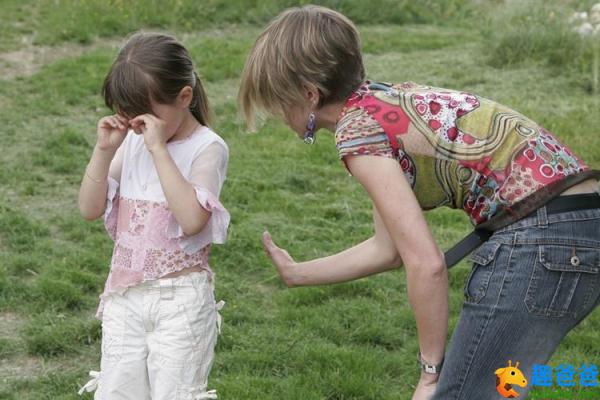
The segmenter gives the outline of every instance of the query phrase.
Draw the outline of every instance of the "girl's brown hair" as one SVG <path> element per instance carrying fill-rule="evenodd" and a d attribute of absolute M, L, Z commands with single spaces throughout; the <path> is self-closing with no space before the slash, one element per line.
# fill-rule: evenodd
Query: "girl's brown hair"
<path fill-rule="evenodd" d="M 190 111 L 199 122 L 204 125 L 210 125 L 211 115 L 206 94 L 199 77 L 194 68 L 192 60 L 186 48 L 174 38 L 167 35 L 155 33 L 136 33 L 130 37 L 119 53 L 104 81 L 102 88 L 102 94 L 108 107 L 118 113 L 130 118 L 145 113 L 152 113 L 151 100 L 161 104 L 172 104 L 176 99 L 182 88 L 189 86 L 193 88 L 193 98 L 190 104 Z"/>
<path fill-rule="evenodd" d="M 257 39 L 247 59 L 242 75 L 241 87 L 238 96 L 240 110 L 247 124 L 251 129 L 255 128 L 255 117 L 261 110 L 273 115 L 282 116 L 290 106 L 302 104 L 302 90 L 304 85 L 311 84 L 316 86 L 320 92 L 320 106 L 344 100 L 364 82 L 365 74 L 360 47 L 360 39 L 356 28 L 350 20 L 338 12 L 319 6 L 309 5 L 301 7 L 290 8 L 273 19 Z"/>

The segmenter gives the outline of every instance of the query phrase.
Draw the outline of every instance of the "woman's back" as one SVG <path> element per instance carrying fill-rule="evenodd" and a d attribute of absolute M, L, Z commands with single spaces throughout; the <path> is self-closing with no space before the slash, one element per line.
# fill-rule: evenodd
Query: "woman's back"
<path fill-rule="evenodd" d="M 413 187 L 416 196 L 423 209 L 431 209 L 442 205 L 465 210 L 475 225 L 483 222 L 543 187 L 586 170 L 587 166 L 549 132 L 531 120 L 509 108 L 484 98 L 468 93 L 419 85 L 409 82 L 396 85 L 366 83 L 354 93 L 348 101 L 337 126 L 336 141 L 340 156 L 370 153 L 395 158 L 394 148 L 398 148 L 397 156 L 405 175 Z"/>

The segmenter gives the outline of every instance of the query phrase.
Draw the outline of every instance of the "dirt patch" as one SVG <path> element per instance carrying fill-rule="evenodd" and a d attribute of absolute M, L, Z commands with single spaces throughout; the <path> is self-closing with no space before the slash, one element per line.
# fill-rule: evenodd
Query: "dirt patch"
<path fill-rule="evenodd" d="M 40 357 L 35 357 L 26 355 L 16 358 L 0 359 L 0 387 L 13 380 L 29 379 L 42 376 L 59 371 L 65 373 L 76 373 L 81 372 L 80 384 L 84 384 L 89 379 L 85 370 L 99 370 L 99 357 L 94 351 L 89 354 L 72 357 L 59 357 L 46 360 Z"/>
<path fill-rule="evenodd" d="M 111 47 L 116 48 L 121 44 L 122 40 L 100 40 L 87 44 L 78 44 L 66 43 L 59 46 L 42 46 L 33 44 L 33 36 L 27 36 L 22 38 L 20 50 L 0 53 L 0 80 L 10 80 L 19 77 L 25 77 L 34 75 L 43 66 L 58 60 L 70 57 L 76 57 L 100 47 Z"/>
<path fill-rule="evenodd" d="M 21 37 L 19 50 L 7 52 L 0 52 L 0 80 L 10 80 L 19 77 L 25 77 L 33 75 L 43 66 L 58 60 L 71 57 L 76 57 L 101 47 L 117 49 L 125 43 L 126 35 L 115 38 L 97 38 L 90 43 L 84 44 L 70 43 L 66 42 L 57 46 L 42 46 L 34 44 L 35 40 L 35 34 Z M 214 38 L 217 37 L 223 37 L 240 32 L 237 28 L 232 27 L 225 29 L 215 29 L 204 31 L 180 33 L 174 35 L 184 43 L 206 37 Z M 152 29 L 153 32 L 163 32 L 161 29 Z M 164 31 L 164 33 L 172 34 L 174 32 Z"/>
<path fill-rule="evenodd" d="M 16 379 L 28 379 L 33 378 L 57 371 L 70 372 L 80 371 L 82 367 L 87 368 L 98 368 L 98 354 L 96 350 L 91 350 L 83 354 L 63 356 L 58 356 L 53 358 L 45 359 L 43 357 L 33 356 L 26 353 L 24 344 L 21 340 L 19 333 L 26 321 L 23 317 L 11 312 L 2 312 L 0 315 L 0 339 L 7 339 L 13 342 L 15 346 L 14 351 L 6 357 L 0 357 L 0 388 L 7 383 Z M 86 379 L 86 376 L 82 374 L 82 381 Z"/>
<path fill-rule="evenodd" d="M 2 312 L 0 315 L 0 339 L 4 338 L 9 339 L 14 339 L 19 336 L 19 332 L 21 328 L 25 322 L 24 318 L 21 317 L 14 313 L 8 312 Z"/>
<path fill-rule="evenodd" d="M 11 379 L 27 379 L 39 375 L 43 368 L 43 363 L 41 359 L 35 357 L 27 356 L 25 357 L 11 358 L 0 360 L 0 382 L 5 382 Z"/>

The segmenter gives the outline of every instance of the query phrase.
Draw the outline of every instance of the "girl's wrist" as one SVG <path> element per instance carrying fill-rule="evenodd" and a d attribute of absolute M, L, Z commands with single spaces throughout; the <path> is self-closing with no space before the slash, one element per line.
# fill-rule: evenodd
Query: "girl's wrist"
<path fill-rule="evenodd" d="M 153 155 L 163 152 L 167 150 L 166 143 L 159 143 L 148 147 L 148 151 Z"/>
<path fill-rule="evenodd" d="M 110 149 L 104 148 L 96 144 L 93 151 L 94 155 L 103 159 L 104 160 L 112 161 L 113 158 L 116 153 L 116 149 Z"/>

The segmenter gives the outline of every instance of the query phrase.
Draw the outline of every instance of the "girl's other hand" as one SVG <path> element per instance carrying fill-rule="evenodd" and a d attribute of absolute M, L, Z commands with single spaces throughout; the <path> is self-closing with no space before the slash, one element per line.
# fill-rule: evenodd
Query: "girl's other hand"
<path fill-rule="evenodd" d="M 127 134 L 127 131 L 129 124 L 126 118 L 116 114 L 111 116 L 107 116 L 100 119 L 97 126 L 97 140 L 96 147 L 102 151 L 114 153 L 122 143 Z"/>
<path fill-rule="evenodd" d="M 279 248 L 273 241 L 268 231 L 265 231 L 262 238 L 265 251 L 277 268 L 280 275 L 286 286 L 290 287 L 294 286 L 293 270 L 296 263 L 286 250 Z"/>
<path fill-rule="evenodd" d="M 167 139 L 166 130 L 166 125 L 165 121 L 151 114 L 144 114 L 136 117 L 129 121 L 135 133 L 139 134 L 143 134 L 146 147 L 151 153 L 156 149 L 166 146 Z"/>

